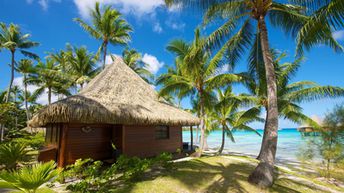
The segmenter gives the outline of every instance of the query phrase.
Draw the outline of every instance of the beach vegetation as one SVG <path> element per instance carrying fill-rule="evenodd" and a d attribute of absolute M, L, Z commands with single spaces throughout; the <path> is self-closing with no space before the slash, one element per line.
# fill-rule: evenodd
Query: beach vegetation
<path fill-rule="evenodd" d="M 122 18 L 122 14 L 118 11 L 110 6 L 105 6 L 103 10 L 101 10 L 99 2 L 96 2 L 94 9 L 92 9 L 90 14 L 92 25 L 90 25 L 86 22 L 79 18 L 74 19 L 81 27 L 93 37 L 98 40 L 102 41 L 101 45 L 97 52 L 97 57 L 103 52 L 103 70 L 105 67 L 106 57 L 108 53 L 107 52 L 109 43 L 115 46 L 118 45 L 125 45 L 131 40 L 130 33 L 132 29 L 125 19 Z"/>
<path fill-rule="evenodd" d="M 2 171 L 0 174 L 0 188 L 4 188 L 7 189 L 26 193 L 49 192 L 55 192 L 46 187 L 42 187 L 42 185 L 52 180 L 57 177 L 58 171 L 54 168 L 56 167 L 55 162 L 51 161 L 43 164 L 40 163 L 29 166 L 25 166 L 21 168 L 17 171 Z"/>
<path fill-rule="evenodd" d="M 337 177 L 337 174 L 344 171 L 343 169 L 344 155 L 344 105 L 337 105 L 333 110 L 326 115 L 322 125 L 318 127 L 316 131 L 319 135 L 316 137 L 309 138 L 306 146 L 302 148 L 300 152 L 308 152 L 307 157 L 301 157 L 309 159 L 306 161 L 316 159 L 319 155 L 322 161 L 321 165 L 318 169 L 320 174 L 326 178 L 330 178 Z"/>

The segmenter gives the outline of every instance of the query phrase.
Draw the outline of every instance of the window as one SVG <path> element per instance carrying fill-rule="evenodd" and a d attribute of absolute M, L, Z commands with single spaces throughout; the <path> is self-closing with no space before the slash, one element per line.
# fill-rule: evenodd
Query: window
<path fill-rule="evenodd" d="M 155 130 L 155 138 L 158 139 L 169 139 L 169 127 L 167 126 L 157 126 Z"/>

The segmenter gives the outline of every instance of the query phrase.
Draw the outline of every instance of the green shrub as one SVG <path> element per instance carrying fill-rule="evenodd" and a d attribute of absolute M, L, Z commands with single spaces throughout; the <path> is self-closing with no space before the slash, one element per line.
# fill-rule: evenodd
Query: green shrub
<path fill-rule="evenodd" d="M 114 186 L 113 183 L 117 181 L 130 181 L 139 179 L 148 169 L 154 166 L 163 167 L 165 168 L 170 167 L 171 163 L 172 155 L 168 153 L 163 153 L 158 156 L 152 159 L 143 159 L 136 157 L 129 157 L 122 155 L 118 158 L 116 162 L 109 167 L 104 169 L 100 161 L 92 162 L 94 161 L 90 159 L 82 160 L 77 160 L 75 164 L 68 166 L 62 173 L 64 178 L 67 177 L 75 177 L 82 180 L 78 182 L 68 185 L 67 189 L 73 192 L 108 192 L 112 188 L 113 190 Z"/>
<path fill-rule="evenodd" d="M 22 137 L 14 139 L 13 138 L 13 142 L 26 144 L 28 146 L 36 150 L 42 148 L 45 142 L 44 132 L 39 132 L 33 135 L 26 135 Z"/>
<path fill-rule="evenodd" d="M 53 161 L 42 164 L 37 164 L 30 166 L 26 166 L 22 168 L 18 171 L 7 172 L 5 171 L 0 174 L 0 188 L 3 188 L 17 190 L 21 192 L 34 193 L 39 192 L 43 192 L 41 186 L 45 183 L 50 181 L 58 175 L 58 171 L 55 169 L 56 165 Z M 43 191 L 47 193 L 46 189 Z"/>
<path fill-rule="evenodd" d="M 18 163 L 25 161 L 28 161 L 29 157 L 28 154 L 28 150 L 26 150 L 26 145 L 21 143 L 16 143 L 10 142 L 12 143 L 5 143 L 0 145 L 0 165 L 4 165 L 7 170 L 11 169 L 15 169 Z"/>

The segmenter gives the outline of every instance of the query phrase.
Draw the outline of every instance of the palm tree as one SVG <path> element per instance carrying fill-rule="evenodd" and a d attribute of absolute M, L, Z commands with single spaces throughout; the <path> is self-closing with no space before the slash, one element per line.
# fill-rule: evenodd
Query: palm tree
<path fill-rule="evenodd" d="M 99 2 L 96 2 L 95 9 L 91 11 L 90 15 L 92 19 L 92 26 L 91 26 L 81 19 L 77 18 L 74 19 L 80 26 L 92 36 L 97 39 L 102 41 L 102 43 L 98 50 L 98 53 L 103 52 L 103 70 L 105 67 L 105 63 L 107 52 L 107 47 L 109 42 L 113 45 L 125 45 L 130 39 L 129 33 L 132 32 L 132 29 L 126 20 L 122 19 L 122 16 L 117 10 L 113 9 L 109 6 L 104 7 L 104 11 L 101 13 Z"/>
<path fill-rule="evenodd" d="M 88 82 L 99 72 L 99 68 L 96 68 L 96 60 L 93 54 L 88 52 L 88 50 L 84 47 L 76 48 L 78 47 L 73 47 L 71 51 L 67 53 L 67 66 L 65 67 L 67 72 L 71 77 L 74 83 L 79 85 L 82 90 L 84 84 Z"/>
<path fill-rule="evenodd" d="M 27 81 L 30 85 L 31 84 L 35 85 L 39 87 L 35 92 L 35 95 L 40 95 L 44 93 L 46 89 L 47 90 L 48 98 L 48 104 L 51 104 L 52 93 L 61 94 L 62 94 L 69 97 L 70 93 L 68 89 L 70 86 L 70 81 L 62 77 L 61 72 L 60 73 L 58 66 L 56 66 L 53 60 L 47 59 L 45 63 L 41 62 L 38 63 L 36 67 L 37 71 L 36 70 L 36 74 L 30 75 Z"/>
<path fill-rule="evenodd" d="M 255 129 L 251 128 L 248 124 L 256 121 L 263 121 L 263 119 L 259 117 L 260 113 L 260 109 L 256 107 L 251 107 L 244 110 L 240 110 L 240 108 L 246 107 L 250 104 L 255 103 L 250 98 L 245 95 L 235 95 L 232 91 L 232 87 L 228 87 L 223 91 L 218 88 L 217 95 L 217 100 L 212 109 L 210 116 L 212 120 L 222 128 L 222 142 L 219 150 L 219 154 L 221 154 L 224 148 L 225 142 L 225 138 L 226 136 L 230 138 L 232 142 L 235 142 L 232 132 L 236 130 L 245 130 L 254 132 L 260 136 L 260 135 Z"/>
<path fill-rule="evenodd" d="M 23 59 L 19 61 L 16 67 L 16 71 L 22 74 L 23 76 L 23 78 L 24 92 L 22 96 L 24 97 L 23 100 L 26 112 L 27 121 L 28 120 L 30 120 L 30 113 L 28 107 L 28 101 L 26 97 L 27 97 L 28 93 L 27 86 L 28 88 L 27 79 L 29 75 L 30 74 L 35 72 L 35 68 L 34 68 L 32 60 L 27 59 Z"/>
<path fill-rule="evenodd" d="M 147 64 L 142 61 L 142 55 L 134 49 L 132 49 L 126 48 L 122 53 L 122 55 L 123 61 L 143 79 L 147 82 L 150 83 L 154 76 L 153 75 L 148 69 L 147 71 Z M 111 57 L 113 57 L 112 54 Z M 115 59 L 113 58 L 112 58 L 113 60 Z"/>
<path fill-rule="evenodd" d="M 178 4 L 196 6 L 203 10 L 207 10 L 204 20 L 205 25 L 211 20 L 220 19 L 225 20 L 225 23 L 212 33 L 208 39 L 208 46 L 211 48 L 221 48 L 226 49 L 227 56 L 234 63 L 245 54 L 245 51 L 254 43 L 254 30 L 258 36 L 256 40 L 260 42 L 267 82 L 267 104 L 268 104 L 266 125 L 263 139 L 261 161 L 250 176 L 248 181 L 262 187 L 270 187 L 273 183 L 273 171 L 277 146 L 278 130 L 278 107 L 276 75 L 274 69 L 269 43 L 268 30 L 266 23 L 266 18 L 269 18 L 271 24 L 276 27 L 280 28 L 289 34 L 295 37 L 302 27 L 310 18 L 303 13 L 304 8 L 296 4 L 289 4 L 275 0 L 236 0 L 214 1 L 205 1 L 201 0 L 197 1 L 189 0 L 164 0 L 169 5 Z M 332 37 L 332 35 L 327 33 L 322 33 L 321 42 L 329 41 L 336 42 Z M 330 46 L 336 49 L 340 49 L 337 43 L 331 43 Z M 325 31 L 328 30 L 327 26 L 323 26 L 317 30 Z M 257 26 L 256 31 L 253 26 Z"/>
<path fill-rule="evenodd" d="M 17 50 L 21 50 L 20 51 L 23 55 L 36 59 L 40 58 L 37 55 L 26 50 L 27 49 L 38 46 L 40 44 L 29 40 L 30 36 L 30 34 L 22 34 L 20 29 L 19 26 L 12 23 L 8 26 L 4 23 L 0 23 L 0 39 L 1 47 L 5 48 L 11 52 L 11 77 L 5 102 L 8 102 L 10 97 L 10 92 L 8 92 L 12 89 L 13 79 L 14 81 L 15 60 L 15 54 Z"/>
<path fill-rule="evenodd" d="M 342 21 L 344 17 L 344 1 L 338 0 L 321 0 L 316 1 L 302 0 L 291 0 L 291 1 L 307 8 L 307 14 L 310 18 L 302 27 L 299 32 L 297 36 L 298 45 L 297 50 L 297 54 L 302 54 L 305 48 L 308 50 L 316 45 L 322 44 L 329 45 L 334 48 L 338 52 L 342 52 L 343 49 L 342 46 L 335 41 L 332 36 L 332 31 L 339 30 L 343 29 L 344 25 Z"/>
<path fill-rule="evenodd" d="M 286 119 L 299 124 L 306 122 L 316 127 L 319 125 L 306 115 L 302 113 L 302 109 L 299 104 L 302 102 L 313 101 L 323 98 L 331 98 L 344 96 L 344 89 L 342 88 L 330 86 L 322 86 L 310 81 L 300 81 L 292 83 L 290 81 L 298 70 L 303 59 L 299 59 L 292 63 L 285 63 L 281 64 L 280 61 L 287 55 L 283 54 L 278 55 L 275 51 L 272 50 L 275 69 L 277 76 L 278 99 L 279 117 Z M 255 60 L 254 51 L 251 54 L 249 67 L 251 76 L 254 77 L 250 83 L 246 84 L 249 92 L 250 96 L 255 98 L 256 108 L 261 108 L 267 111 L 267 105 L 266 82 L 265 73 L 261 72 L 264 68 L 262 62 Z M 257 158 L 261 160 L 262 154 L 262 149 Z M 258 58 L 261 58 L 261 52 L 258 52 Z"/>
<path fill-rule="evenodd" d="M 19 87 L 21 86 L 15 85 L 14 85 L 11 90 L 10 98 L 12 97 L 13 103 L 16 105 L 18 105 L 18 101 L 17 100 L 19 95 L 23 93 L 23 90 Z M 17 131 L 18 125 L 18 116 L 16 112 L 14 121 L 15 128 Z M 12 96 L 11 95 L 12 93 Z"/>
<path fill-rule="evenodd" d="M 205 42 L 205 38 L 200 36 L 200 32 L 197 28 L 195 31 L 195 37 L 192 43 L 188 43 L 182 40 L 174 40 L 168 44 L 167 49 L 168 50 L 176 55 L 176 69 L 170 73 L 162 74 L 157 80 L 157 85 L 163 85 L 160 91 L 160 95 L 163 96 L 173 93 L 177 93 L 179 97 L 194 96 L 199 98 L 200 115 L 201 123 L 201 130 L 200 151 L 202 152 L 204 146 L 205 126 L 205 108 L 209 103 L 212 98 L 212 88 L 216 85 L 220 84 L 231 83 L 235 81 L 239 82 L 244 78 L 237 74 L 223 74 L 217 75 L 216 71 L 221 62 L 222 58 L 223 50 L 218 51 L 211 59 L 211 53 L 204 49 L 203 46 Z"/>

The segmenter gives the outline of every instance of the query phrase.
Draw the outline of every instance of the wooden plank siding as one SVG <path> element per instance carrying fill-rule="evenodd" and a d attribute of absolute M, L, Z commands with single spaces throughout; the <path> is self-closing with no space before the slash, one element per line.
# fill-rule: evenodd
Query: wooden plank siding
<path fill-rule="evenodd" d="M 125 155 L 129 156 L 148 157 L 154 156 L 164 152 L 175 152 L 178 148 L 182 149 L 182 131 L 181 126 L 172 126 L 168 127 L 168 139 L 156 139 L 156 130 L 157 126 L 118 125 L 96 124 L 54 124 L 47 126 L 47 134 L 46 138 L 47 144 L 54 145 L 56 154 L 55 159 L 57 162 L 59 167 L 63 167 L 67 165 L 72 164 L 78 159 L 83 158 L 91 158 L 95 160 L 102 160 L 111 158 L 113 150 L 112 151 L 111 142 L 115 144 L 117 149 Z M 54 159 L 54 151 L 46 149 L 46 153 L 42 151 L 42 161 L 46 161 L 50 159 Z"/>
<path fill-rule="evenodd" d="M 175 152 L 178 148 L 182 149 L 182 131 L 181 126 L 169 126 L 169 139 L 155 139 L 155 132 L 156 126 L 134 126 L 124 125 L 123 128 L 123 153 L 128 156 L 149 157 L 159 154 L 163 152 Z"/>
<path fill-rule="evenodd" d="M 66 124 L 63 130 L 63 136 L 61 136 L 60 147 L 59 166 L 63 166 L 74 163 L 76 159 L 85 158 L 91 158 L 95 160 L 99 160 L 111 158 L 112 154 L 111 142 L 112 140 L 112 125 L 101 125 L 79 124 Z M 87 132 L 81 128 L 84 128 L 87 127 L 91 130 Z"/>

